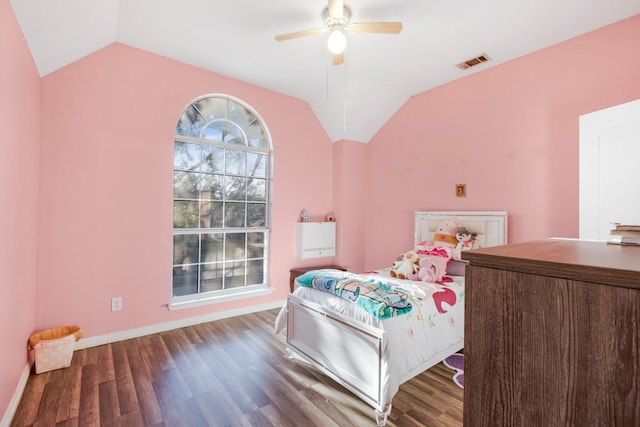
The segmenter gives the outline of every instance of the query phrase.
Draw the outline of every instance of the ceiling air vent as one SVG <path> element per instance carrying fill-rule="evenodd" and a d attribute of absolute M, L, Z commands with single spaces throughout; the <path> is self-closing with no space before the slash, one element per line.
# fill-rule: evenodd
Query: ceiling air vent
<path fill-rule="evenodd" d="M 460 63 L 455 66 L 459 68 L 459 69 L 464 70 L 468 69 L 472 67 L 488 61 L 492 59 L 485 53 L 482 54 L 469 60 Z"/>

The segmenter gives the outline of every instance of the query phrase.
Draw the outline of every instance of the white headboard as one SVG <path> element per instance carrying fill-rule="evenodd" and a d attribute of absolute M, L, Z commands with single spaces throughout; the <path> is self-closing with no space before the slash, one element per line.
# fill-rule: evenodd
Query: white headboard
<path fill-rule="evenodd" d="M 417 211 L 415 214 L 415 239 L 414 246 L 423 241 L 433 241 L 434 234 L 438 227 L 444 222 L 448 220 L 454 220 L 462 226 L 467 227 L 472 233 L 477 233 L 476 240 L 480 248 L 484 247 L 504 245 L 507 244 L 507 213 L 503 211 Z"/>

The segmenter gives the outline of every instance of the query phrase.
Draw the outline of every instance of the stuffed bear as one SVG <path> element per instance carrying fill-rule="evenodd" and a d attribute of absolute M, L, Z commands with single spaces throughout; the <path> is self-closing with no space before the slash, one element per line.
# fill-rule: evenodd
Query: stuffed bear
<path fill-rule="evenodd" d="M 394 266 L 391 268 L 390 273 L 391 277 L 402 279 L 408 279 L 416 274 L 419 268 L 418 262 L 419 260 L 417 255 L 415 251 L 409 251 L 402 255 L 394 262 Z"/>
<path fill-rule="evenodd" d="M 458 223 L 451 221 L 446 221 L 440 225 L 437 229 L 434 234 L 434 245 L 438 247 L 447 247 L 452 249 L 456 247 L 458 243 L 456 236 L 458 228 Z"/>

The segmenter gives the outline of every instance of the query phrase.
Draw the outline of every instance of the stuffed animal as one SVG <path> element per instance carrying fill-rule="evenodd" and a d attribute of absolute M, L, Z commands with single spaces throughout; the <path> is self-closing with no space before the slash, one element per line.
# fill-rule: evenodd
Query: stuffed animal
<path fill-rule="evenodd" d="M 422 257 L 419 262 L 420 268 L 418 271 L 418 280 L 421 281 L 434 283 L 437 279 L 436 266 L 429 257 Z"/>
<path fill-rule="evenodd" d="M 453 254 L 453 258 L 457 260 L 461 260 L 461 252 L 472 249 L 477 248 L 478 246 L 475 240 L 477 233 L 473 233 L 466 227 L 461 226 L 457 228 L 456 238 L 458 242 L 454 250 Z"/>
<path fill-rule="evenodd" d="M 458 243 L 456 236 L 458 228 L 458 224 L 452 221 L 446 221 L 439 226 L 434 234 L 434 245 L 438 247 L 448 247 L 452 249 L 456 247 Z"/>
<path fill-rule="evenodd" d="M 478 246 L 477 245 L 475 239 L 478 234 L 472 232 L 466 227 L 458 227 L 457 230 L 456 237 L 458 241 L 458 246 L 460 246 L 466 250 L 472 249 Z"/>
<path fill-rule="evenodd" d="M 419 268 L 416 280 L 433 283 L 440 282 L 446 274 L 446 270 L 450 260 L 446 255 L 433 254 L 431 255 L 425 255 L 420 257 L 419 264 Z"/>
<path fill-rule="evenodd" d="M 417 272 L 419 268 L 418 263 L 419 259 L 415 251 L 408 251 L 402 255 L 394 262 L 394 266 L 391 268 L 390 273 L 391 277 L 402 279 L 407 279 L 414 276 Z"/>

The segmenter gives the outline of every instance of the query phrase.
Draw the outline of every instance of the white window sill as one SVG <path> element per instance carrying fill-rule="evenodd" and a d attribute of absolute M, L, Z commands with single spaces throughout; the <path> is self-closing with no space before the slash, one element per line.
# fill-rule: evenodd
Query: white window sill
<path fill-rule="evenodd" d="M 273 293 L 273 289 L 269 287 L 262 287 L 257 289 L 251 289 L 243 291 L 237 291 L 229 294 L 219 295 L 195 296 L 191 298 L 174 301 L 168 304 L 168 309 L 171 311 L 188 308 L 236 300 L 266 295 Z"/>

